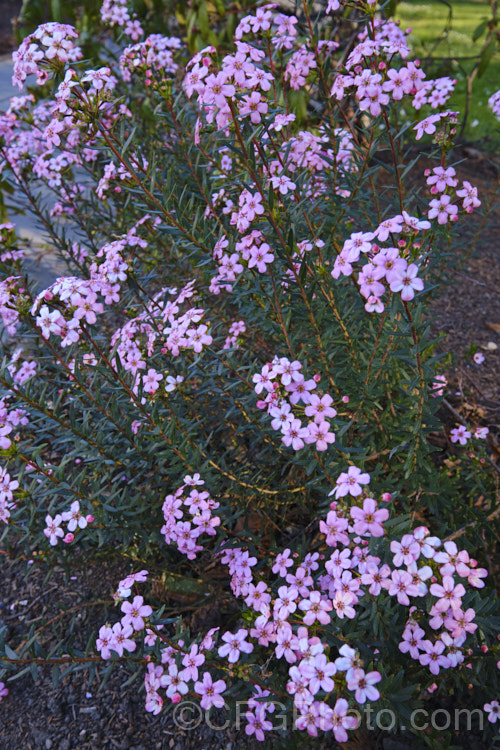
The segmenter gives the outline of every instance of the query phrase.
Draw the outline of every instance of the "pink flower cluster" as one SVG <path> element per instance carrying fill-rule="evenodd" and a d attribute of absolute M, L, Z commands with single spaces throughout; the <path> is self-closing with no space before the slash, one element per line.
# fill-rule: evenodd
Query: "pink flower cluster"
<path fill-rule="evenodd" d="M 9 435 L 17 428 L 27 425 L 29 421 L 26 410 L 19 408 L 11 408 L 9 411 L 8 399 L 12 397 L 8 395 L 0 399 L 0 449 L 5 450 L 10 448 L 12 441 Z"/>
<path fill-rule="evenodd" d="M 425 172 L 427 179 L 427 183 L 431 188 L 431 193 L 440 195 L 438 199 L 431 200 L 428 216 L 431 219 L 437 218 L 438 224 L 446 224 L 449 220 L 454 221 L 458 218 L 459 207 L 452 202 L 454 192 L 458 198 L 463 198 L 463 208 L 467 213 L 471 213 L 473 209 L 481 205 L 481 201 L 477 197 L 478 193 L 476 188 L 471 185 L 469 181 L 464 181 L 461 189 L 454 191 L 458 184 L 456 176 L 456 172 L 453 167 L 445 168 L 443 166 L 433 167 L 432 173 L 428 168 Z"/>
<path fill-rule="evenodd" d="M 409 604 L 409 597 L 430 595 L 435 598 L 427 608 L 412 607 L 399 648 L 426 667 L 436 676 L 443 669 L 459 666 L 464 660 L 465 654 L 462 648 L 468 633 L 474 633 L 478 626 L 474 623 L 475 611 L 471 608 L 462 610 L 462 599 L 466 592 L 462 583 L 456 583 L 454 575 L 467 580 L 471 587 L 481 588 L 485 585 L 482 580 L 487 574 L 487 570 L 477 567 L 477 562 L 469 557 L 467 551 L 459 551 L 454 541 L 445 541 L 440 552 L 441 541 L 436 537 L 427 537 L 421 527 L 411 535 L 404 536 L 400 543 L 392 542 L 391 549 L 394 553 L 394 566 L 406 565 L 406 572 L 400 571 L 397 579 L 388 590 L 405 604 Z M 434 573 L 428 564 L 418 569 L 416 563 L 421 555 L 439 566 L 440 580 Z M 424 582 L 430 579 L 430 587 Z"/>
<path fill-rule="evenodd" d="M 19 322 L 19 314 L 17 308 L 17 303 L 25 291 L 22 276 L 14 277 L 10 276 L 0 282 L 0 313 L 3 325 L 10 336 L 15 335 L 17 326 Z"/>
<path fill-rule="evenodd" d="M 61 338 L 61 347 L 69 346 L 79 341 L 84 325 L 96 324 L 97 316 L 104 312 L 104 304 L 98 300 L 98 295 L 104 298 L 106 306 L 118 301 L 121 283 L 127 278 L 128 263 L 124 258 L 124 252 L 127 248 L 146 247 L 148 243 L 137 235 L 137 227 L 150 218 L 147 216 L 142 219 L 122 238 L 108 243 L 103 246 L 90 266 L 90 280 L 76 277 L 62 277 L 36 297 L 30 313 L 36 317 L 36 325 L 40 328 L 42 336 L 47 339 L 53 334 Z M 49 304 L 56 308 L 51 310 Z"/>
<path fill-rule="evenodd" d="M 194 683 L 190 688 L 201 697 L 200 704 L 206 711 L 212 707 L 220 708 L 225 704 L 222 695 L 226 688 L 226 683 L 222 680 L 214 681 L 209 671 L 199 675 L 199 669 L 205 662 L 206 654 L 214 648 L 214 635 L 218 628 L 214 628 L 207 633 L 199 644 L 193 643 L 188 649 L 185 645 L 184 640 L 180 639 L 175 643 L 169 640 L 170 645 L 162 648 L 161 664 L 155 665 L 152 661 L 148 665 L 148 670 L 145 676 L 146 698 L 146 710 L 155 714 L 159 713 L 163 704 L 163 699 L 159 691 L 162 688 L 166 689 L 166 695 L 172 703 L 178 703 L 182 696 L 189 692 L 189 683 Z M 157 637 L 152 633 L 148 640 L 148 645 L 153 645 Z"/>
<path fill-rule="evenodd" d="M 146 85 L 150 87 L 153 83 L 160 84 L 164 83 L 168 75 L 173 76 L 178 69 L 178 65 L 174 60 L 173 53 L 181 48 L 181 40 L 176 37 L 166 37 L 160 34 L 152 34 L 142 42 L 130 46 L 125 49 L 120 58 L 120 71 L 125 82 L 131 81 L 132 75 L 137 74 L 144 76 Z"/>
<path fill-rule="evenodd" d="M 141 385 L 144 394 L 154 395 L 159 389 L 164 376 L 153 367 L 148 366 L 148 362 L 155 354 L 163 355 L 170 353 L 172 357 L 178 357 L 181 350 L 191 350 L 196 353 L 200 353 L 204 346 L 209 346 L 213 341 L 206 324 L 201 323 L 205 310 L 193 307 L 179 315 L 181 307 L 186 300 L 194 296 L 194 281 L 187 284 L 179 293 L 176 288 L 161 290 L 151 297 L 140 315 L 130 320 L 113 334 L 110 345 L 115 353 L 114 364 L 117 356 L 123 368 L 133 376 L 133 393 L 137 394 Z M 174 390 L 185 378 L 166 374 L 163 390 L 168 393 Z M 171 295 L 172 299 L 166 300 L 166 295 Z"/>
<path fill-rule="evenodd" d="M 196 559 L 196 553 L 204 548 L 196 543 L 203 533 L 213 537 L 216 533 L 216 527 L 220 525 L 221 521 L 220 517 L 212 513 L 221 505 L 212 498 L 208 492 L 204 490 L 200 491 L 196 488 L 205 484 L 198 473 L 192 477 L 188 475 L 184 478 L 184 484 L 176 490 L 173 495 L 167 495 L 162 507 L 165 523 L 161 530 L 167 544 L 175 543 L 179 551 L 184 554 L 191 560 Z"/>
<path fill-rule="evenodd" d="M 112 627 L 104 625 L 100 628 L 99 636 L 96 642 L 96 646 L 102 658 L 106 660 L 111 658 L 112 650 L 121 657 L 125 651 L 131 653 L 136 649 L 135 635 L 146 628 L 145 618 L 149 618 L 153 611 L 150 605 L 145 605 L 143 597 L 136 595 L 132 601 L 123 601 L 120 610 L 124 613 L 120 622 L 115 623 Z M 120 582 L 115 597 L 116 601 L 125 600 L 130 597 L 133 584 L 146 581 L 149 571 L 143 570 L 138 573 L 129 575 Z"/>
<path fill-rule="evenodd" d="M 90 523 L 94 521 L 94 516 L 90 514 L 84 515 L 81 513 L 79 501 L 74 501 L 71 505 L 69 510 L 65 511 L 61 514 L 56 514 L 54 518 L 48 513 L 45 519 L 46 527 L 43 532 L 49 540 L 51 546 L 56 546 L 60 537 L 64 543 L 72 543 L 75 537 L 75 533 L 78 529 L 82 530 Z M 65 534 L 61 523 L 67 523 L 67 533 Z"/>
<path fill-rule="evenodd" d="M 229 330 L 229 335 L 226 339 L 223 348 L 225 349 L 234 348 L 238 348 L 240 340 L 240 335 L 246 331 L 246 325 L 244 321 L 240 320 L 241 321 L 235 321 L 230 325 Z"/>
<path fill-rule="evenodd" d="M 125 34 L 135 41 L 139 39 L 143 35 L 143 30 L 135 14 L 129 12 L 127 0 L 103 0 L 100 11 L 101 18 L 104 23 L 112 27 L 116 25 L 123 28 Z"/>
<path fill-rule="evenodd" d="M 10 374 L 15 384 L 23 385 L 35 375 L 37 370 L 37 362 L 34 360 L 24 362 L 18 367 L 18 362 L 22 353 L 22 349 L 18 348 L 14 353 L 8 367 Z"/>
<path fill-rule="evenodd" d="M 24 83 L 28 75 L 35 74 L 37 85 L 43 85 L 47 81 L 49 76 L 48 69 L 51 64 L 60 63 L 74 62 L 82 58 L 82 52 L 75 44 L 73 40 L 78 38 L 78 33 L 74 27 L 64 24 L 53 22 L 42 25 L 24 39 L 20 46 L 12 55 L 14 64 L 12 83 L 22 91 Z"/>
<path fill-rule="evenodd" d="M 252 380 L 255 384 L 255 392 L 261 397 L 257 403 L 258 408 L 267 410 L 268 415 L 272 418 L 271 425 L 273 429 L 282 433 L 282 442 L 297 451 L 303 449 L 305 444 L 315 444 L 316 450 L 325 451 L 331 443 L 335 442 L 335 433 L 331 432 L 329 419 L 334 418 L 337 412 L 332 405 L 333 399 L 327 394 L 320 396 L 311 392 L 318 386 L 315 379 L 306 380 L 301 371 L 303 365 L 298 361 L 291 362 L 288 358 L 277 358 L 263 367 L 261 372 L 253 375 Z M 302 412 L 310 420 L 305 427 L 299 417 Z"/>
<path fill-rule="evenodd" d="M 254 269 L 260 273 L 265 273 L 269 264 L 273 263 L 275 256 L 261 231 L 255 230 L 241 238 L 235 245 L 235 252 L 230 254 L 223 252 L 228 245 L 228 240 L 224 237 L 220 238 L 214 247 L 213 256 L 218 265 L 218 273 L 211 278 L 210 291 L 215 294 L 219 294 L 221 290 L 232 291 L 232 282 L 236 280 L 236 276 L 244 271 L 244 263 L 248 269 Z M 238 223 L 240 214 L 246 225 L 249 214 L 254 218 L 257 213 L 263 213 L 263 208 L 260 202 L 260 195 L 257 201 L 249 201 L 245 203 L 246 196 L 250 196 L 249 191 L 244 191 L 247 195 L 240 199 L 241 210 L 239 214 L 233 213 L 236 218 L 233 223 Z M 251 214 L 246 212 L 249 206 L 253 206 Z"/>
<path fill-rule="evenodd" d="M 393 555 L 390 563 L 383 563 L 368 539 L 382 539 L 389 512 L 368 495 L 369 475 L 353 465 L 340 475 L 332 492 L 337 498 L 320 527 L 327 546 L 334 549 L 330 554 L 308 553 L 301 562 L 289 547 L 277 553 L 271 561 L 260 561 L 246 549 L 225 544 L 217 554 L 230 573 L 233 596 L 244 599 L 248 612 L 245 619 L 253 624 L 223 633 L 216 652 L 215 629 L 208 632 L 201 642 L 188 645 L 182 640 L 172 640 L 148 628 L 144 643 L 151 648 L 161 637 L 161 664 L 149 663 L 146 678 L 146 709 L 157 714 L 163 705 L 162 688 L 166 689 L 166 697 L 176 704 L 189 692 L 191 680 L 204 708 L 222 707 L 226 682 L 214 679 L 210 671 L 226 663 L 230 666 L 243 662 L 258 649 L 265 649 L 268 665 L 272 657 L 283 664 L 287 672 L 286 689 L 298 712 L 297 727 L 316 737 L 319 731 L 332 731 L 336 740 L 343 743 L 357 723 L 349 714 L 349 697 L 359 704 L 379 699 L 380 672 L 364 664 L 358 652 L 347 643 L 334 651 L 327 638 L 333 621 L 336 631 L 343 619 L 354 619 L 369 597 L 389 597 L 410 611 L 398 648 L 427 668 L 434 677 L 443 669 L 461 666 L 465 656 L 463 646 L 469 633 L 476 631 L 475 610 L 463 607 L 466 586 L 456 582 L 456 576 L 476 589 L 484 586 L 485 571 L 452 541 L 441 541 L 422 526 L 396 540 L 379 542 Z M 184 526 L 182 506 L 187 506 L 192 517 L 211 509 L 209 493 L 195 489 L 204 483 L 197 474 L 186 477 L 181 488 L 164 501 L 171 529 Z M 275 708 L 269 691 L 256 687 L 248 705 L 246 733 L 262 741 L 273 726 L 270 718 Z M 153 611 L 140 596 L 126 610 L 136 637 Z M 102 628 L 98 645 L 104 658 L 109 658 L 113 636 L 112 628 Z M 130 596 L 133 578 L 121 582 L 116 597 Z M 187 548 L 192 558 L 197 550 L 186 526 Z M 206 663 L 209 669 L 199 680 L 199 668 Z M 301 370 L 296 364 L 287 371 L 293 383 L 292 373 Z M 356 504 L 345 503 L 348 495 Z M 371 661 L 377 663 L 377 649 Z M 382 501 L 391 499 L 385 492 Z M 273 582 L 268 567 L 276 577 Z"/>
<path fill-rule="evenodd" d="M 16 480 L 11 480 L 10 474 L 7 471 L 3 466 L 0 470 L 0 522 L 9 523 L 9 519 L 11 514 L 11 510 L 17 506 L 14 500 L 14 491 L 19 488 L 19 482 Z"/>
<path fill-rule="evenodd" d="M 359 273 L 357 279 L 361 295 L 367 299 L 365 306 L 366 312 L 381 312 L 385 309 L 381 298 L 386 290 L 383 281 L 385 280 L 392 292 L 400 293 L 403 300 L 408 301 L 414 298 L 416 292 L 423 290 L 424 286 L 422 279 L 418 276 L 419 268 L 416 264 L 407 261 L 415 234 L 430 227 L 430 223 L 411 216 L 404 210 L 403 214 L 384 220 L 374 232 L 355 232 L 344 243 L 341 251 L 335 260 L 331 274 L 334 279 L 352 275 L 354 270 L 353 264 L 358 262 L 362 253 L 368 260 Z M 388 241 L 390 235 L 396 245 L 394 235 L 402 235 L 396 246 L 383 247 L 379 243 Z"/>
<path fill-rule="evenodd" d="M 471 431 L 467 429 L 467 427 L 463 425 L 459 425 L 459 426 L 450 430 L 450 440 L 453 444 L 458 442 L 461 446 L 465 446 L 472 435 Z M 474 437 L 477 439 L 486 439 L 489 433 L 488 427 L 477 427 L 474 433 Z"/>
<path fill-rule="evenodd" d="M 409 55 L 409 49 L 404 34 L 394 23 L 378 23 L 375 27 L 375 39 L 370 39 L 364 34 L 361 41 L 350 54 L 345 65 L 345 73 L 337 73 L 330 95 L 337 100 L 343 99 L 346 89 L 355 89 L 355 95 L 361 111 L 366 111 L 376 118 L 390 102 L 391 96 L 394 101 L 399 101 L 406 96 L 412 96 L 411 102 L 414 109 L 419 110 L 425 103 L 435 109 L 445 104 L 453 92 L 456 81 L 446 77 L 425 81 L 425 73 L 420 69 L 418 61 L 410 62 L 398 69 L 392 67 L 394 54 L 405 58 Z M 364 62 L 368 60 L 368 67 L 363 67 Z M 385 63 L 384 58 L 390 63 Z"/>

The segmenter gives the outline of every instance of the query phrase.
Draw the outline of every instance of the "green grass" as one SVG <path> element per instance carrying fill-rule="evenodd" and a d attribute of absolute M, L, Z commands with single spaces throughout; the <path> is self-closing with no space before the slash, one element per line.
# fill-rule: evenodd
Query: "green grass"
<path fill-rule="evenodd" d="M 397 4 L 395 18 L 401 19 L 401 28 L 413 28 L 409 40 L 415 54 L 420 57 L 429 77 L 448 75 L 458 80 L 455 91 L 449 102 L 451 107 L 463 112 L 465 107 L 466 75 L 474 67 L 475 59 L 463 59 L 479 55 L 485 39 L 484 34 L 475 42 L 472 37 L 475 30 L 481 22 L 491 17 L 489 3 L 485 0 L 450 0 L 446 3 L 441 0 L 407 0 Z M 498 143 L 500 127 L 488 106 L 488 97 L 500 88 L 500 46 L 497 42 L 497 49 L 483 75 L 474 81 L 472 93 L 471 109 L 465 133 L 466 139 L 487 141 L 492 145 Z M 450 6 L 452 14 L 450 22 Z"/>

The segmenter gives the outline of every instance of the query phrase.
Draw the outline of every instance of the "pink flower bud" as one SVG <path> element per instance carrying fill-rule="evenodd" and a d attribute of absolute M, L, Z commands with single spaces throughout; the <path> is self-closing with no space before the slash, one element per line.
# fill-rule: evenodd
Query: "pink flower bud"
<path fill-rule="evenodd" d="M 65 543 L 70 543 L 74 541 L 74 534 L 70 532 L 68 532 L 64 537 L 62 541 Z"/>
<path fill-rule="evenodd" d="M 488 646 L 484 644 L 481 646 L 481 650 L 483 653 L 487 653 L 488 651 Z"/>
<path fill-rule="evenodd" d="M 391 502 L 389 501 L 393 498 L 392 497 L 391 493 L 387 492 L 386 492 L 382 494 L 381 500 L 384 502 Z"/>
<path fill-rule="evenodd" d="M 319 383 L 321 379 L 321 375 L 317 373 L 313 375 L 313 378 L 316 383 Z"/>
<path fill-rule="evenodd" d="M 349 403 L 349 397 L 347 396 L 343 396 L 342 398 L 342 402 L 345 403 Z"/>
<path fill-rule="evenodd" d="M 176 704 L 180 702 L 181 700 L 181 695 L 178 693 L 174 693 L 171 697 L 171 699 L 172 703 Z"/>
<path fill-rule="evenodd" d="M 90 514 L 86 516 L 86 519 L 87 523 L 91 523 L 95 520 L 93 515 Z"/>

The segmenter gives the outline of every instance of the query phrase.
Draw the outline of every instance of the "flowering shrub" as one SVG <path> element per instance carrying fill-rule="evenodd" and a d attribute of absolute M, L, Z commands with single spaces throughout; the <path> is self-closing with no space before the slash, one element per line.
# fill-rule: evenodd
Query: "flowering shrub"
<path fill-rule="evenodd" d="M 298 729 L 314 737 L 326 731 L 343 743 L 358 726 L 349 709 L 370 702 L 389 708 L 401 719 L 435 690 L 481 706 L 491 697 L 496 667 L 498 619 L 486 558 L 476 550 L 478 537 L 493 543 L 495 468 L 484 459 L 485 425 L 461 425 L 448 432 L 449 443 L 469 446 L 460 469 L 450 470 L 429 440 L 441 428 L 439 410 L 446 388 L 424 313 L 428 292 L 445 268 L 447 249 L 457 247 L 456 227 L 482 206 L 476 187 L 460 178 L 451 160 L 458 113 L 446 108 L 455 80 L 430 80 L 410 54 L 406 32 L 380 16 L 374 2 L 357 2 L 344 17 L 338 0 L 318 14 L 305 2 L 297 16 L 267 5 L 240 19 L 228 54 L 211 45 L 191 57 L 180 38 L 144 34 L 124 3 L 104 2 L 102 20 L 132 37 L 119 55 L 84 64 L 74 28 L 47 23 L 28 36 L 14 56 L 14 82 L 22 90 L 0 117 L 1 172 L 43 227 L 68 272 L 40 291 L 24 269 L 22 247 L 12 223 L 2 224 L 0 307 L 5 332 L 3 336 L 0 517 L 5 551 L 51 565 L 91 559 L 104 547 L 124 568 L 113 597 L 119 611 L 101 624 L 86 649 L 68 651 L 64 641 L 46 655 L 41 633 L 19 644 L 2 642 L 2 677 L 23 665 L 114 663 L 119 660 L 143 663 L 146 710 L 155 713 L 186 695 L 197 696 L 204 710 L 248 698 L 246 733 L 262 741 L 273 728 L 274 700 L 296 708 Z M 190 634 L 179 615 L 176 628 L 147 583 L 167 570 L 188 585 L 201 577 L 206 595 L 215 570 L 230 603 L 218 627 Z M 414 144 L 421 139 L 433 167 L 421 168 Z"/>

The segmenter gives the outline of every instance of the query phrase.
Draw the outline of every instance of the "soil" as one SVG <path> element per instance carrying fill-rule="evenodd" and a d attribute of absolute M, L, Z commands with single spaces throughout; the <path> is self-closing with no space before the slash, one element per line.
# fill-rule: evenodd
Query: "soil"
<path fill-rule="evenodd" d="M 233 727 L 217 731 L 216 724 L 223 725 L 224 716 L 220 713 L 212 718 L 213 727 L 203 724 L 189 732 L 176 724 L 170 711 L 154 717 L 144 711 L 143 668 L 136 681 L 124 687 L 129 675 L 119 663 L 104 684 L 104 669 L 100 668 L 90 685 L 87 672 L 75 672 L 63 678 L 54 687 L 49 670 L 41 668 L 35 680 L 29 673 L 8 684 L 9 694 L 0 707 L 0 749 L 5 750 L 201 750 L 255 749 L 263 746 Z M 478 186 L 483 203 L 493 201 L 480 238 L 475 240 L 483 222 L 477 213 L 464 222 L 468 252 L 456 254 L 457 273 L 433 302 L 430 310 L 434 335 L 442 337 L 437 350 L 452 353 L 453 360 L 442 367 L 450 383 L 445 416 L 448 428 L 460 418 L 490 427 L 491 460 L 497 463 L 500 455 L 500 396 L 498 378 L 500 359 L 500 226 L 499 173 L 494 159 L 477 145 L 466 145 L 456 155 L 468 159 L 459 169 L 459 176 Z M 106 620 L 107 603 L 81 609 L 78 605 L 107 600 L 125 571 L 99 564 L 99 570 L 83 566 L 76 576 L 68 579 L 62 569 L 54 572 L 47 581 L 45 564 L 29 564 L 27 560 L 13 562 L 4 556 L 0 568 L 0 631 L 6 627 L 6 640 L 16 642 L 28 623 L 36 629 L 53 617 L 64 631 L 73 630 L 75 648 L 85 648 L 86 633 Z M 380 732 L 355 744 L 359 748 L 382 748 L 386 750 L 408 750 L 415 747 L 415 740 L 406 736 L 390 737 Z M 15 44 L 8 22 L 20 7 L 20 2 L 0 0 L 0 55 L 11 50 Z M 461 737 L 459 746 L 471 750 L 488 750 L 482 742 L 469 734 Z M 220 614 L 216 605 L 202 614 L 209 628 Z M 485 354 L 483 365 L 476 365 L 472 358 L 474 350 Z M 331 738 L 324 747 L 333 747 Z M 111 621 L 117 619 L 112 610 Z"/>

